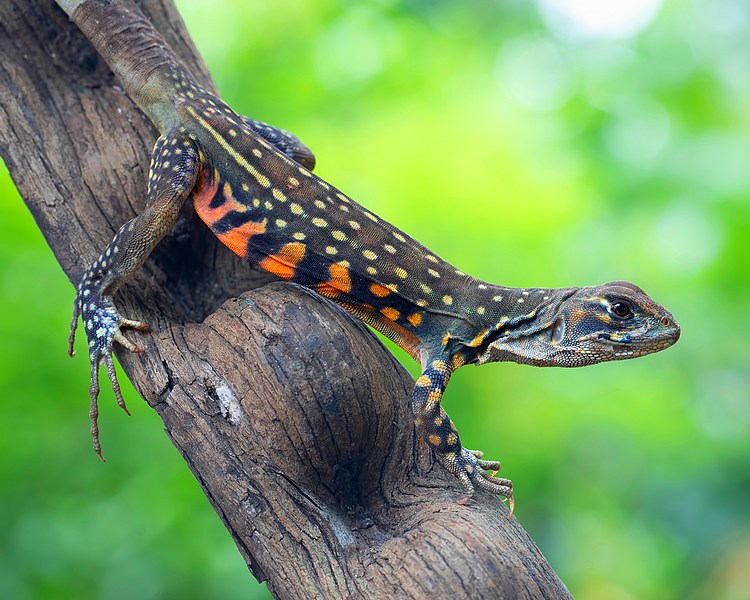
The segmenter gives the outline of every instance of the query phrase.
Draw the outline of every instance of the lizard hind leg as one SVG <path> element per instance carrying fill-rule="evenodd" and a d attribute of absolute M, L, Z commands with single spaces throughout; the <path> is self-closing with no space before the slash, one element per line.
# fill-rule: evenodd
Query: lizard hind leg
<path fill-rule="evenodd" d="M 449 363 L 443 359 L 430 361 L 417 381 L 412 400 L 412 406 L 415 417 L 415 423 L 420 434 L 434 451 L 437 457 L 447 470 L 457 477 L 467 494 L 459 503 L 465 504 L 472 497 L 476 489 L 486 490 L 508 499 L 511 513 L 513 509 L 513 496 L 512 481 L 494 476 L 501 464 L 496 461 L 483 460 L 481 451 L 468 450 L 462 446 L 459 435 L 452 421 L 440 404 L 441 399 L 451 374 Z M 494 471 L 491 476 L 486 470 Z"/>
<path fill-rule="evenodd" d="M 294 135 L 286 130 L 274 127 L 263 122 L 242 115 L 243 121 L 258 135 L 271 144 L 279 151 L 299 164 L 311 171 L 315 169 L 316 160 L 313 152 Z"/>
<path fill-rule="evenodd" d="M 127 319 L 120 315 L 112 300 L 114 294 L 140 267 L 160 240 L 172 229 L 183 203 L 194 187 L 200 166 L 198 150 L 188 136 L 180 132 L 173 135 L 164 135 L 157 140 L 152 156 L 145 209 L 140 214 L 122 226 L 98 258 L 84 273 L 78 284 L 68 344 L 68 352 L 72 356 L 78 317 L 82 318 L 87 339 L 91 374 L 89 394 L 92 437 L 96 453 L 102 457 L 98 431 L 98 397 L 99 393 L 98 374 L 100 366 L 104 362 L 111 385 L 119 406 L 129 414 L 120 390 L 112 357 L 114 342 L 133 352 L 142 352 L 140 348 L 127 339 L 121 331 L 125 328 L 145 330 L 149 327 L 141 321 Z"/>

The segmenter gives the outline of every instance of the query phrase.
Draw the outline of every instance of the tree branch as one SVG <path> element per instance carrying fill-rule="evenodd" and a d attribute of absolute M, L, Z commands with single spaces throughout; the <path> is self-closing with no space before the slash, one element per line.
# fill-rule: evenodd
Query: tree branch
<path fill-rule="evenodd" d="M 154 333 L 137 338 L 145 354 L 116 353 L 139 393 L 161 416 L 168 432 L 236 542 L 251 571 L 279 598 L 389 597 L 570 598 L 568 592 L 516 520 L 504 521 L 497 498 L 480 494 L 467 507 L 455 503 L 464 494 L 455 479 L 434 463 L 427 448 L 416 441 L 409 404 L 413 380 L 367 329 L 330 302 L 293 285 L 269 282 L 274 278 L 254 271 L 221 246 L 187 207 L 173 231 L 116 300 L 124 315 L 150 322 Z M 112 237 L 118 227 L 143 207 L 148 162 L 156 131 L 119 88 L 105 64 L 64 14 L 47 0 L 8 0 L 0 5 L 0 150 L 15 182 L 64 271 L 74 281 Z M 213 86 L 176 10 L 169 0 L 146 0 L 144 10 L 205 86 Z"/>

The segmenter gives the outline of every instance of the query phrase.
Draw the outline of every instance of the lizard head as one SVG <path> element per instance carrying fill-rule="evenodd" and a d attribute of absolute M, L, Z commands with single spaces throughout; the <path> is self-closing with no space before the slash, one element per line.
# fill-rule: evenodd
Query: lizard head
<path fill-rule="evenodd" d="M 671 314 L 635 285 L 625 281 L 615 281 L 601 286 L 578 288 L 546 306 L 539 307 L 536 322 L 504 330 L 500 327 L 478 358 L 479 363 L 507 360 L 521 363 L 543 366 L 577 367 L 607 361 L 634 358 L 662 350 L 672 345 L 679 339 L 680 329 Z"/>

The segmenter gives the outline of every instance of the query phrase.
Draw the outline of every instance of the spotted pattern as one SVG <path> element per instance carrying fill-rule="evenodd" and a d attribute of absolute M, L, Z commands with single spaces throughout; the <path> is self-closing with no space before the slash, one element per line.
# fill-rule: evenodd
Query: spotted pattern
<path fill-rule="evenodd" d="M 147 209 L 122 228 L 99 258 L 85 273 L 79 286 L 70 342 L 71 350 L 78 314 L 82 315 L 89 343 L 92 370 L 91 409 L 95 448 L 99 451 L 96 420 L 97 370 L 104 361 L 119 403 L 124 407 L 110 354 L 115 340 L 133 351 L 138 349 L 119 332 L 124 327 L 142 328 L 144 324 L 122 318 L 111 303 L 111 295 L 142 263 L 159 240 L 171 229 L 184 199 L 190 194 L 197 213 L 225 245 L 240 257 L 282 278 L 312 288 L 395 341 L 424 366 L 412 396 L 416 425 L 443 465 L 459 479 L 469 497 L 477 487 L 512 499 L 511 481 L 488 476 L 484 470 L 498 470 L 498 462 L 482 460 L 481 453 L 465 449 L 451 420 L 439 403 L 453 370 L 465 364 L 507 359 L 499 343 L 521 347 L 520 354 L 538 352 L 552 333 L 552 316 L 573 289 L 513 289 L 482 282 L 454 267 L 311 172 L 315 157 L 297 138 L 287 132 L 240 115 L 198 85 L 182 70 L 162 74 L 165 111 L 174 110 L 167 120 L 160 114 L 151 115 L 155 122 L 179 123 L 174 129 L 164 133 L 155 146 L 149 175 Z M 592 308 L 585 306 L 569 313 L 570 328 L 596 326 Z M 623 345 L 632 342 L 628 333 L 611 332 L 610 341 Z M 628 347 L 622 347 L 612 356 L 588 362 L 637 355 Z M 536 348 L 522 340 L 535 335 Z M 661 323 L 671 323 L 671 317 L 662 317 Z"/>

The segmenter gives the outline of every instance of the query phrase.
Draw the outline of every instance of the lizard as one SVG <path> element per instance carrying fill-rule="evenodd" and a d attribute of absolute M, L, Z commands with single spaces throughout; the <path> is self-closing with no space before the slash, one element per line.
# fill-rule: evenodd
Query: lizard
<path fill-rule="evenodd" d="M 160 131 L 152 155 L 144 210 L 121 227 L 100 256 L 84 272 L 77 287 L 68 351 L 71 357 L 79 315 L 87 335 L 90 366 L 90 416 L 94 449 L 103 461 L 98 428 L 99 369 L 104 363 L 118 404 L 127 411 L 115 373 L 112 353 L 115 342 L 134 352 L 142 351 L 122 333 L 127 328 L 147 330 L 147 324 L 121 316 L 114 304 L 113 294 L 140 268 L 156 245 L 171 230 L 184 203 L 190 198 L 196 212 L 222 243 L 246 261 L 283 279 L 310 288 L 394 341 L 422 366 L 411 400 L 416 430 L 444 467 L 458 479 L 465 493 L 464 504 L 480 489 L 506 498 L 513 513 L 513 486 L 511 480 L 495 476 L 501 464 L 463 446 L 458 432 L 440 402 L 453 371 L 464 365 L 506 361 L 539 366 L 576 367 L 643 356 L 665 349 L 678 341 L 680 330 L 672 315 L 636 285 L 622 280 L 595 286 L 555 288 L 515 288 L 493 284 L 467 275 L 312 172 L 315 156 L 294 135 L 240 115 L 198 83 L 131 0 L 55 0 L 106 60 L 128 94 Z"/>

